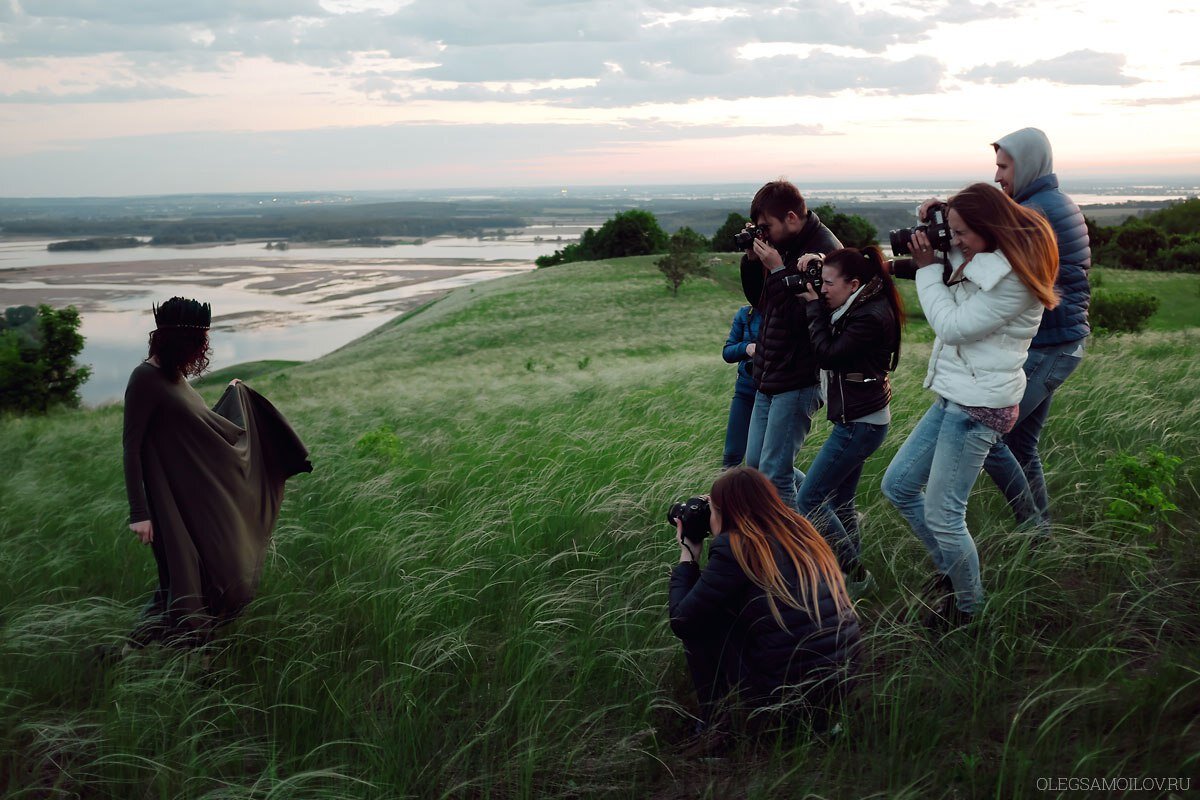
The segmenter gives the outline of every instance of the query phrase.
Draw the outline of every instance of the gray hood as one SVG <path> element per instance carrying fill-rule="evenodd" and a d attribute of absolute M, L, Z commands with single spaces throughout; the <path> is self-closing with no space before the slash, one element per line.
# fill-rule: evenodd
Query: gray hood
<path fill-rule="evenodd" d="M 993 142 L 993 146 L 1004 150 L 1011 158 L 1015 166 L 1013 184 L 1013 197 L 1018 198 L 1029 184 L 1041 177 L 1053 172 L 1052 150 L 1048 138 L 1040 129 L 1028 127 L 1009 134 Z"/>

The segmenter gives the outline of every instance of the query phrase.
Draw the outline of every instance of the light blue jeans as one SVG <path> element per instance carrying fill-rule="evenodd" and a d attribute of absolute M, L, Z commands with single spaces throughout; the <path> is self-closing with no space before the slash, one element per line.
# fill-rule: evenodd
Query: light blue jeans
<path fill-rule="evenodd" d="M 992 449 L 983 467 L 1004 495 L 1019 524 L 1031 523 L 1043 533 L 1048 533 L 1050 524 L 1049 501 L 1043 467 L 1038 449 L 1041 432 L 1048 417 L 1053 393 L 1081 363 L 1083 356 L 1074 354 L 1081 349 L 1081 341 L 1056 346 L 1030 349 L 1024 367 L 1027 379 L 1026 391 L 1021 401 L 1018 422 Z"/>
<path fill-rule="evenodd" d="M 804 478 L 804 474 L 795 468 L 795 457 L 810 431 L 812 417 L 821 406 L 819 385 L 812 386 L 773 395 L 757 392 L 750 422 L 745 460 L 747 466 L 758 469 L 766 475 L 776 487 L 780 497 L 787 506 L 795 507 L 796 487 Z"/>
<path fill-rule="evenodd" d="M 949 576 L 954 588 L 957 604 L 961 611 L 972 613 L 981 608 L 984 598 L 977 550 L 966 524 L 966 512 L 969 495 L 991 448 L 1001 437 L 997 431 L 971 418 L 960 405 L 939 396 L 901 447 L 887 469 L 882 482 L 883 493 L 906 519 L 930 554 L 938 571 Z"/>

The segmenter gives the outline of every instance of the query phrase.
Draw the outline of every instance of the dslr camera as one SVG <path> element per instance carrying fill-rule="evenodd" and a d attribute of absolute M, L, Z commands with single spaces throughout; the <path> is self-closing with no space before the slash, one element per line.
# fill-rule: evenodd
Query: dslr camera
<path fill-rule="evenodd" d="M 924 219 L 925 224 L 919 224 L 909 229 L 892 230 L 889 234 L 891 247 L 894 255 L 898 256 L 911 254 L 911 241 L 914 234 L 919 231 L 925 233 L 929 240 L 934 251 L 949 252 L 952 238 L 947 218 L 947 207 L 940 203 L 930 206 Z"/>
<path fill-rule="evenodd" d="M 667 521 L 673 525 L 677 520 L 682 522 L 682 536 L 695 544 L 700 544 L 711 533 L 710 526 L 710 503 L 705 497 L 695 496 L 671 506 L 667 514 Z"/>
<path fill-rule="evenodd" d="M 753 246 L 753 242 L 757 239 L 766 241 L 767 230 L 764 225 L 756 225 L 749 228 L 745 228 L 734 235 L 734 243 L 738 250 L 745 251 L 749 251 Z"/>
<path fill-rule="evenodd" d="M 823 284 L 822 271 L 824 263 L 823 258 L 819 257 L 810 261 L 806 268 L 800 269 L 799 274 L 783 276 L 782 282 L 784 286 L 798 293 L 802 293 L 810 286 L 815 293 L 819 294 Z"/>

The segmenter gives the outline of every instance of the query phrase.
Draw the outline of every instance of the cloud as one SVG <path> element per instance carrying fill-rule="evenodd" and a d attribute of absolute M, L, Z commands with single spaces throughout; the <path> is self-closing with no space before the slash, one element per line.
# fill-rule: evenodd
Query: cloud
<path fill-rule="evenodd" d="M 1140 79 L 1124 74 L 1126 56 L 1116 53 L 1103 53 L 1091 50 L 1078 50 L 1053 58 L 1019 65 L 1009 61 L 974 67 L 961 75 L 965 80 L 985 83 L 1004 84 L 1014 83 L 1024 79 L 1044 80 L 1049 82 L 1074 85 L 1099 85 L 1122 86 L 1140 83 Z"/>
<path fill-rule="evenodd" d="M 323 17 L 329 14 L 316 0 L 193 0 L 189 2 L 162 2 L 158 0 L 21 0 L 20 6 L 27 16 L 39 18 L 53 18 L 124 25 L 158 25 L 195 22 L 208 23 L 230 20 L 270 21 L 300 17 Z"/>
<path fill-rule="evenodd" d="M 973 22 L 1017 17 L 1029 3 L 1019 2 L 1009 2 L 1003 5 L 992 2 L 978 4 L 953 0 L 934 14 L 933 19 L 937 22 L 943 24 L 963 24 Z"/>
<path fill-rule="evenodd" d="M 1129 99 L 1125 99 L 1110 101 L 1115 105 L 1127 106 L 1134 107 L 1141 107 L 1161 105 L 1181 105 L 1200 102 L 1200 95 L 1191 95 L 1189 96 L 1149 98 Z"/>
<path fill-rule="evenodd" d="M 198 95 L 171 87 L 157 84 L 138 83 L 131 85 L 113 85 L 80 92 L 23 91 L 11 93 L 0 93 L 0 103 L 17 104 L 49 104 L 116 103 L 168 99 L 190 98 Z"/>

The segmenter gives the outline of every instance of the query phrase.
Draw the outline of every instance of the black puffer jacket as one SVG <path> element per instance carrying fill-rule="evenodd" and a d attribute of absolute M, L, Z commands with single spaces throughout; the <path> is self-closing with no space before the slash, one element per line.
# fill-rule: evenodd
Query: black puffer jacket
<path fill-rule="evenodd" d="M 808 301 L 806 308 L 811 345 L 819 367 L 831 372 L 827 393 L 828 419 L 844 423 L 870 414 L 887 406 L 891 398 L 889 372 L 895 369 L 899 359 L 900 343 L 900 323 L 887 297 L 882 280 L 876 278 L 863 289 L 847 311 L 834 323 L 830 323 L 831 313 L 822 300 Z"/>
<path fill-rule="evenodd" d="M 761 315 L 761 326 L 753 361 L 753 372 L 757 390 L 773 395 L 814 385 L 818 382 L 818 369 L 810 347 L 803 302 L 794 291 L 783 285 L 784 276 L 799 274 L 795 263 L 806 253 L 826 254 L 841 247 L 841 243 L 813 212 L 809 211 L 802 231 L 777 246 L 785 267 L 765 276 L 761 262 L 743 257 L 741 265 L 742 284 L 746 298 Z"/>
<path fill-rule="evenodd" d="M 694 562 L 680 563 L 673 570 L 670 581 L 670 622 L 673 632 L 683 640 L 695 636 L 709 637 L 722 630 L 727 631 L 728 642 L 740 651 L 754 695 L 767 701 L 782 686 L 798 685 L 822 694 L 813 700 L 823 700 L 829 692 L 847 689 L 860 639 L 858 620 L 851 608 L 840 616 L 828 587 L 823 582 L 818 585 L 820 622 L 814 622 L 805 608 L 795 609 L 777 602 L 784 624 L 782 628 L 771 614 L 764 591 L 752 582 L 734 558 L 728 536 L 722 533 L 711 541 L 708 561 L 702 572 Z M 781 549 L 776 549 L 776 561 L 789 587 L 796 592 L 799 582 L 793 564 Z"/>

